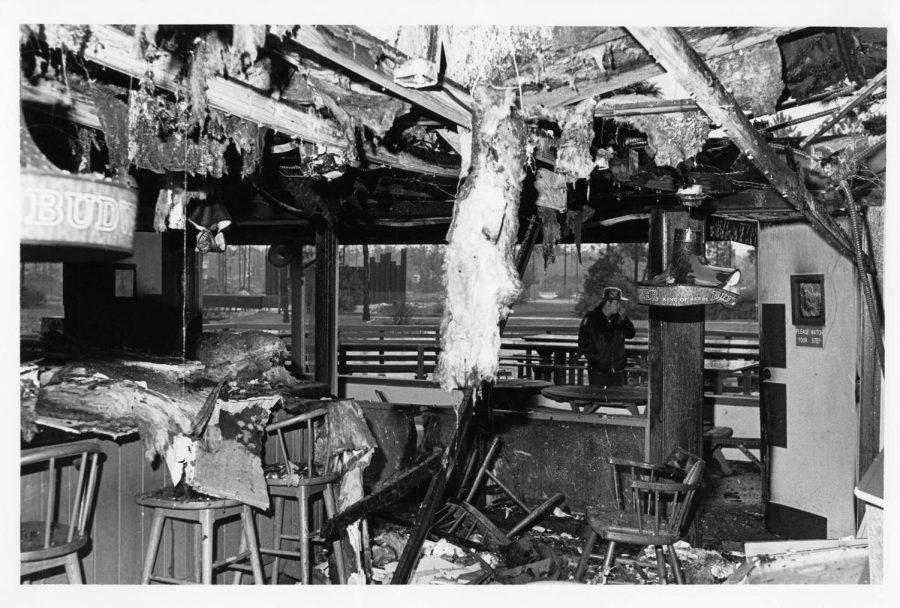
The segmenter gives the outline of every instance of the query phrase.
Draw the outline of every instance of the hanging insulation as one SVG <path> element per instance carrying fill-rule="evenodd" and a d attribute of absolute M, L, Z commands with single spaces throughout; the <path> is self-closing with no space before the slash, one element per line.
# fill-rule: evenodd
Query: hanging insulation
<path fill-rule="evenodd" d="M 518 209 L 525 169 L 526 131 L 523 118 L 513 106 L 515 95 L 513 91 L 483 86 L 473 90 L 472 168 L 456 200 L 453 222 L 450 227 L 444 266 L 446 294 L 441 330 L 441 352 L 434 376 L 445 390 L 479 386 L 481 381 L 494 379 L 497 371 L 500 346 L 499 322 L 510 313 L 510 306 L 522 288 L 514 264 L 514 247 L 518 226 Z"/>
<path fill-rule="evenodd" d="M 595 167 L 595 160 L 590 151 L 590 147 L 595 135 L 594 130 L 594 112 L 597 102 L 591 98 L 580 103 L 563 117 L 560 122 L 561 132 L 556 161 L 556 172 L 564 175 L 568 183 L 588 177 Z"/>

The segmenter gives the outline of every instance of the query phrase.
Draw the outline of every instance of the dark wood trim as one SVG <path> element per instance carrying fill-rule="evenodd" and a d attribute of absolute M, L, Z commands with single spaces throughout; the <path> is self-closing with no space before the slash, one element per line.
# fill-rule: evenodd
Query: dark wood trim
<path fill-rule="evenodd" d="M 770 502 L 765 517 L 766 529 L 789 540 L 822 539 L 827 538 L 827 518 L 797 508 Z"/>
<path fill-rule="evenodd" d="M 294 244 L 294 257 L 290 264 L 290 305 L 291 343 L 293 347 L 291 351 L 292 362 L 296 373 L 301 374 L 306 374 L 305 354 L 306 350 L 306 339 L 304 327 L 305 285 L 303 263 L 303 244 Z"/>
<path fill-rule="evenodd" d="M 314 376 L 315 380 L 330 385 L 333 394 L 337 394 L 337 362 L 338 354 L 337 341 L 338 295 L 338 242 L 336 234 L 330 227 L 323 226 L 316 231 L 315 305 L 315 349 L 315 365 Z"/>

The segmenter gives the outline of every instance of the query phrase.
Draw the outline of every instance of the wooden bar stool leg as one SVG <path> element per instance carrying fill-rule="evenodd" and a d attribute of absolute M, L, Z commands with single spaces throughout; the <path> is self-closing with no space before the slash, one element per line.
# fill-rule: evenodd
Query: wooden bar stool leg
<path fill-rule="evenodd" d="M 164 515 L 159 511 L 154 508 L 154 514 L 147 551 L 144 562 L 142 575 L 141 584 L 149 584 L 156 558 L 163 530 L 165 519 Z"/>
<path fill-rule="evenodd" d="M 299 538 L 301 558 L 301 582 L 306 585 L 310 584 L 311 570 L 310 555 L 309 532 L 308 488 L 301 485 L 298 489 L 299 529 Z"/>
<path fill-rule="evenodd" d="M 239 545 L 238 554 L 241 554 L 247 550 L 247 539 L 243 529 L 243 521 L 242 523 L 242 532 L 240 541 Z M 235 570 L 233 576 L 232 584 L 236 585 L 242 583 L 243 576 L 244 572 L 241 570 Z"/>
<path fill-rule="evenodd" d="M 666 548 L 670 564 L 675 578 L 676 584 L 682 585 L 685 584 L 683 573 L 681 566 L 673 545 L 669 544 Z"/>
<path fill-rule="evenodd" d="M 243 505 L 241 517 L 243 522 L 243 529 L 247 547 L 250 553 L 250 561 L 255 585 L 264 585 L 264 579 L 258 544 L 256 536 L 256 529 L 254 517 L 252 509 L 249 505 Z"/>
<path fill-rule="evenodd" d="M 657 572 L 660 580 L 660 584 L 667 584 L 666 565 L 665 559 L 663 553 L 662 547 L 658 545 L 654 547 L 656 556 L 657 568 Z"/>
<path fill-rule="evenodd" d="M 609 541 L 601 572 L 603 585 L 605 584 L 615 561 L 615 549 L 616 543 L 612 541 Z"/>
<path fill-rule="evenodd" d="M 213 514 L 211 509 L 205 509 L 200 512 L 201 538 L 201 551 L 202 555 L 201 568 L 201 584 L 208 585 L 212 585 L 213 544 L 214 539 L 213 530 Z"/>
<path fill-rule="evenodd" d="M 281 550 L 282 544 L 284 504 L 284 497 L 274 497 L 274 514 L 273 537 L 274 547 L 276 551 Z M 277 584 L 280 565 L 280 557 L 276 554 L 273 561 L 270 583 L 274 585 Z"/>
<path fill-rule="evenodd" d="M 332 543 L 337 573 L 338 580 L 340 584 L 346 584 L 347 580 L 345 557 L 344 555 L 342 541 L 340 537 Z M 333 489 L 333 485 L 329 483 L 323 493 L 326 514 L 329 519 L 333 517 L 337 514 L 336 507 L 336 503 Z"/>
<path fill-rule="evenodd" d="M 202 531 L 199 526 L 192 526 L 193 530 L 194 538 L 194 579 L 197 584 L 200 584 L 201 580 L 202 560 L 202 554 L 201 543 Z"/>
<path fill-rule="evenodd" d="M 77 552 L 69 553 L 65 558 L 65 567 L 69 584 L 84 584 L 80 562 Z"/>
<path fill-rule="evenodd" d="M 584 546 L 583 551 L 574 575 L 574 580 L 577 582 L 582 582 L 587 568 L 591 553 L 596 542 L 598 534 L 592 529 L 591 530 Z"/>

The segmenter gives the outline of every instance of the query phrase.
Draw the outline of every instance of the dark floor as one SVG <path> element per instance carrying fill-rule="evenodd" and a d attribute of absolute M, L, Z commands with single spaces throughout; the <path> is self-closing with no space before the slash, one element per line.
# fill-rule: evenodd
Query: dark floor
<path fill-rule="evenodd" d="M 708 468 L 704 480 L 699 507 L 699 539 L 689 538 L 692 546 L 680 549 L 679 554 L 688 583 L 712 584 L 720 582 L 741 562 L 744 542 L 781 539 L 765 529 L 761 495 L 760 472 L 750 463 L 732 462 L 733 473 L 725 476 L 713 461 Z M 551 577 L 556 580 L 571 580 L 581 554 L 589 529 L 582 515 L 576 513 L 565 517 L 548 516 L 518 540 L 516 549 L 521 555 L 516 557 L 525 562 L 529 553 L 535 558 L 547 555 L 546 547 L 552 547 L 555 565 Z M 624 584 L 658 583 L 651 559 L 641 555 L 641 547 L 621 547 L 628 556 L 638 561 L 633 565 L 626 558 L 610 577 L 609 582 Z M 509 530 L 522 516 L 518 509 L 502 508 L 485 509 L 485 513 L 502 530 Z M 601 559 L 591 559 L 584 582 L 597 582 Z M 405 510 L 411 522 L 415 512 L 415 505 L 408 505 L 408 509 L 394 509 L 395 517 Z M 599 544 L 594 548 L 593 554 L 603 553 L 604 547 Z M 378 534 L 378 522 L 375 527 L 373 536 Z"/>

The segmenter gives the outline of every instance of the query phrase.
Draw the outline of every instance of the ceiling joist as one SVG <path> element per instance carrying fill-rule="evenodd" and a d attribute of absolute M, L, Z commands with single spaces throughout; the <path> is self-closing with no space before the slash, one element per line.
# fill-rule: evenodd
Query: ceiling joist
<path fill-rule="evenodd" d="M 394 82 L 393 75 L 375 65 L 368 65 L 352 54 L 352 49 L 344 49 L 345 41 L 333 35 L 325 26 L 301 25 L 294 32 L 293 39 L 288 41 L 289 45 L 296 44 L 378 86 L 409 102 L 425 109 L 446 120 L 467 128 L 471 128 L 471 112 L 464 106 L 444 98 L 429 91 L 408 88 Z"/>
<path fill-rule="evenodd" d="M 629 31 L 653 56 L 664 69 L 675 77 L 681 86 L 685 88 L 712 121 L 721 126 L 738 148 L 788 202 L 807 218 L 815 230 L 842 254 L 853 260 L 853 250 L 846 232 L 829 216 L 819 210 L 819 205 L 806 188 L 800 175 L 789 167 L 768 145 L 763 135 L 754 129 L 730 93 L 726 91 L 717 77 L 676 28 L 629 27 Z"/>

